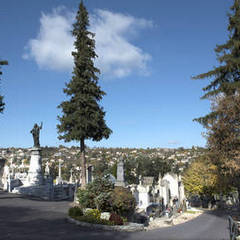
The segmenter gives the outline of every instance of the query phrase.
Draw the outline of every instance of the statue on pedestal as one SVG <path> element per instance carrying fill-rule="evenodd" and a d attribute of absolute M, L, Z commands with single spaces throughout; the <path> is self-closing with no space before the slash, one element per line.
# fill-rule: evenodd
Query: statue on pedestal
<path fill-rule="evenodd" d="M 41 150 L 39 140 L 40 131 L 42 128 L 43 124 L 42 121 L 40 126 L 36 123 L 35 122 L 33 129 L 29 132 L 32 134 L 33 138 L 34 144 L 33 148 L 30 149 L 31 153 L 30 164 L 28 172 L 28 184 L 31 185 L 41 185 L 42 183 L 43 178 L 42 173 L 42 165 Z"/>
<path fill-rule="evenodd" d="M 35 147 L 39 148 L 40 146 L 39 139 L 39 135 L 41 128 L 42 130 L 42 124 L 43 126 L 42 121 L 40 126 L 37 126 L 39 125 L 35 123 L 33 129 L 31 131 L 33 138 L 34 143 L 34 147 Z"/>

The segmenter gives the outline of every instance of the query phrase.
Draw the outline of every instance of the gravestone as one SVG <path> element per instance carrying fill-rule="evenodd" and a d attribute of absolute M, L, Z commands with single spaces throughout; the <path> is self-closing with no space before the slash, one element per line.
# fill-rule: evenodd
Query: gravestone
<path fill-rule="evenodd" d="M 116 186 L 126 187 L 125 186 L 124 177 L 124 165 L 123 158 L 120 158 L 120 159 L 117 165 L 117 179 L 115 185 Z"/>

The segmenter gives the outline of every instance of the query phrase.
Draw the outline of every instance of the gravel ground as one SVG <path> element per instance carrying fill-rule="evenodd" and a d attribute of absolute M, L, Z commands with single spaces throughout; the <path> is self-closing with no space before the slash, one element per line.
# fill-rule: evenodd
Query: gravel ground
<path fill-rule="evenodd" d="M 172 226 L 184 223 L 188 221 L 192 220 L 197 217 L 201 215 L 204 212 L 202 211 L 197 211 L 199 212 L 191 213 L 183 213 L 180 215 L 176 217 L 172 218 L 156 218 L 152 221 L 150 222 L 148 227 L 146 227 L 146 230 L 151 230 L 166 227 Z"/>

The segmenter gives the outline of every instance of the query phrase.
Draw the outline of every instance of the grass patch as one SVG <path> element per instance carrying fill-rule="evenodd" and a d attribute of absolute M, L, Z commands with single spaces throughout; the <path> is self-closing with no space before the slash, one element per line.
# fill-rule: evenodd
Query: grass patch
<path fill-rule="evenodd" d="M 196 212 L 197 211 L 187 210 L 186 213 L 195 214 Z"/>

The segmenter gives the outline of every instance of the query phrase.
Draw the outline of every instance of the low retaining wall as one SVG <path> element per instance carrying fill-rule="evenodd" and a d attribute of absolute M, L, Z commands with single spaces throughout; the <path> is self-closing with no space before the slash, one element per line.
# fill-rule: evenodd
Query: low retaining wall
<path fill-rule="evenodd" d="M 93 224 L 85 222 L 82 222 L 74 219 L 70 217 L 67 217 L 67 221 L 83 227 L 87 227 L 91 228 L 105 230 L 116 231 L 129 232 L 142 231 L 144 230 L 144 226 L 143 224 L 131 223 L 127 224 L 129 225 L 117 225 L 113 226 L 97 224 Z"/>

